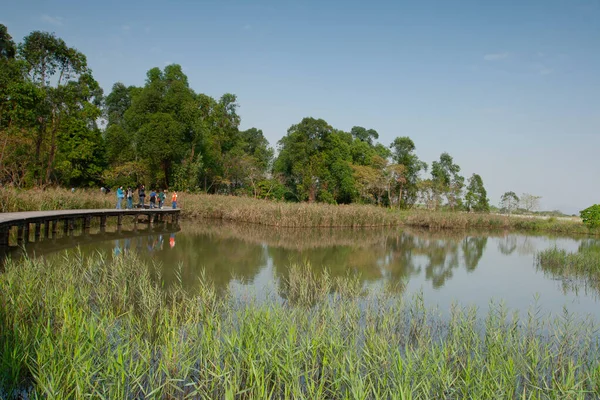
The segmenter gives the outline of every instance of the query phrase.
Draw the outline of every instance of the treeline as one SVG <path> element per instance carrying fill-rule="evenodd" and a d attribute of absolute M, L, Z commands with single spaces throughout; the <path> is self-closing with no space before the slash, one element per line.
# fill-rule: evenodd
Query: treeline
<path fill-rule="evenodd" d="M 393 207 L 409 208 L 419 204 L 431 209 L 441 208 L 489 211 L 488 199 L 481 177 L 475 173 L 466 181 L 452 157 L 445 152 L 429 165 L 417 157 L 414 142 L 408 137 L 397 137 L 389 147 L 377 142 L 379 135 L 375 130 L 356 126 L 349 132 L 335 129 L 322 119 L 306 118 L 291 127 L 278 143 L 277 157 L 260 129 L 241 130 L 236 95 L 226 93 L 218 99 L 193 91 L 179 64 L 147 71 L 145 85 L 138 87 L 116 83 L 107 97 L 94 79 L 84 55 L 53 34 L 32 31 L 17 47 L 4 25 L 0 25 L 0 182 L 4 185 L 23 187 L 55 185 L 79 187 L 96 186 L 135 186 L 143 183 L 147 186 L 298 201 L 341 203 L 361 202 Z"/>

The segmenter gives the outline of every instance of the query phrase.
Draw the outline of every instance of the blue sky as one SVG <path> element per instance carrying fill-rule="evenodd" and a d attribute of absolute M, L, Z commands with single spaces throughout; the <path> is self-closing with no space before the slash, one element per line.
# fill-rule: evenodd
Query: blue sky
<path fill-rule="evenodd" d="M 227 91 L 238 95 L 243 129 L 254 126 L 261 129 L 274 147 L 290 126 L 306 116 L 322 118 L 338 129 L 348 130 L 355 125 L 378 130 L 381 142 L 388 146 L 396 136 L 410 136 L 416 144 L 418 156 L 429 163 L 445 151 L 450 152 L 466 177 L 475 172 L 482 176 L 490 198 L 495 205 L 504 191 L 527 192 L 542 196 L 542 207 L 574 213 L 600 200 L 600 0 L 442 1 L 159 1 L 17 1 L 4 5 L 0 18 L 17 42 L 33 30 L 52 31 L 85 54 L 96 78 L 107 93 L 117 80 L 129 85 L 143 85 L 147 69 L 176 62 L 183 67 L 194 90 L 218 97 Z"/>

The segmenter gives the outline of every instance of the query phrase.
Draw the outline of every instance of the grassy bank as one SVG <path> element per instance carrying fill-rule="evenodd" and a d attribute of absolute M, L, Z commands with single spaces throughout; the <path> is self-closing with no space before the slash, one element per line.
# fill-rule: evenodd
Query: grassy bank
<path fill-rule="evenodd" d="M 477 321 L 474 311 L 453 307 L 450 320 L 444 321 L 422 305 L 422 299 L 407 301 L 388 293 L 365 296 L 354 277 L 335 279 L 314 276 L 306 267 L 293 267 L 286 283 L 286 300 L 274 299 L 260 304 L 248 298 L 218 297 L 206 281 L 193 296 L 176 287 L 167 294 L 152 276 L 156 271 L 131 256 L 114 259 L 98 255 L 92 258 L 74 257 L 50 263 L 42 259 L 9 264 L 0 278 L 0 397 L 24 396 L 52 398 L 306 398 L 397 398 L 414 399 L 447 398 L 597 398 L 600 394 L 600 363 L 597 335 L 591 323 L 566 314 L 555 320 L 542 319 L 533 312 L 522 320 L 495 306 L 484 321 Z"/>
<path fill-rule="evenodd" d="M 340 205 L 276 202 L 242 197 L 179 193 L 179 201 L 183 217 L 190 219 L 204 218 L 281 227 L 358 227 L 381 226 L 406 226 L 428 229 L 477 229 L 539 231 L 551 232 L 559 234 L 600 234 L 600 230 L 591 231 L 580 222 L 570 220 L 512 217 L 490 214 L 480 214 L 457 212 L 400 211 L 369 205 Z M 56 189 L 20 191 L 4 188 L 0 192 L 0 212 L 60 209 L 111 208 L 115 206 L 115 194 L 103 195 L 97 190 L 78 190 L 74 193 L 64 189 Z"/>

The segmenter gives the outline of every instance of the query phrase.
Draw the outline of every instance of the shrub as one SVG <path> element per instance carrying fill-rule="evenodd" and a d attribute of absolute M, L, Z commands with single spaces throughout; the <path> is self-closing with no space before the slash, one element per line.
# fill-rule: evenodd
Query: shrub
<path fill-rule="evenodd" d="M 599 203 L 589 207 L 584 210 L 580 211 L 580 216 L 584 224 L 590 228 L 595 228 L 600 227 L 600 207 Z"/>

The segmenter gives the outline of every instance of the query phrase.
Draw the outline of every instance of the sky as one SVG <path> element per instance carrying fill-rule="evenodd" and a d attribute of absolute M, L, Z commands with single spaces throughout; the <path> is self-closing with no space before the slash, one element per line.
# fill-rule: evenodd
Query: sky
<path fill-rule="evenodd" d="M 221 1 L 39 1 L 21 0 L 4 3 L 0 17 L 17 43 L 34 30 L 53 32 L 86 55 L 94 76 L 108 95 L 114 82 L 143 86 L 148 69 L 180 63 L 194 90 L 217 98 L 226 92 L 238 95 L 241 129 L 260 128 L 274 148 L 289 128 L 305 117 L 321 118 L 337 129 L 349 130 L 356 125 L 379 131 L 379 141 L 388 146 L 397 136 L 409 136 L 415 143 L 418 156 L 429 163 L 448 151 L 467 178 L 476 172 L 482 176 L 491 203 L 497 205 L 503 192 L 528 193 L 541 196 L 541 209 L 558 209 L 571 214 L 600 201 L 600 0 L 528 0 L 482 1 L 478 0 L 360 1 L 225 0 Z"/>

